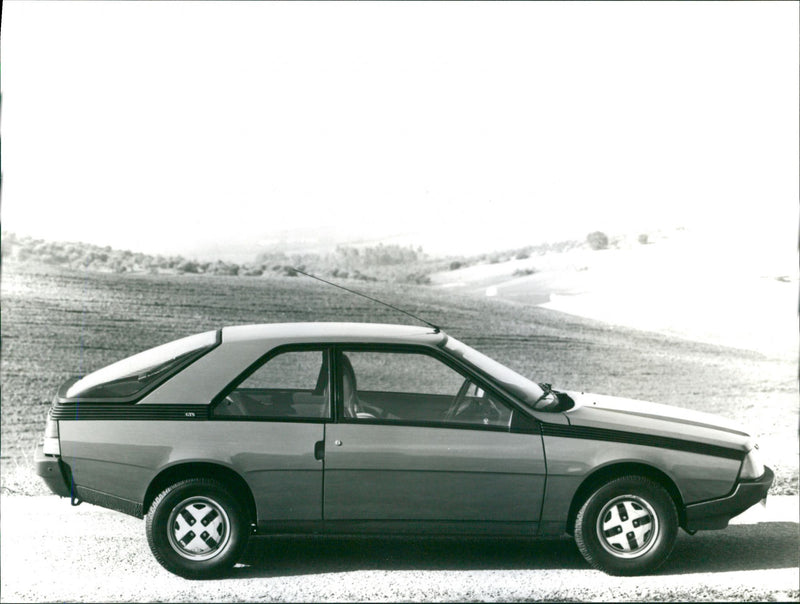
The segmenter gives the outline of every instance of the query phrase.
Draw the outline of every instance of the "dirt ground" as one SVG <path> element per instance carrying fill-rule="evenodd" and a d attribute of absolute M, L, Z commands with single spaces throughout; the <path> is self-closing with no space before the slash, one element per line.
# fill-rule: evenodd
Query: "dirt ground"
<path fill-rule="evenodd" d="M 227 578 L 192 582 L 170 574 L 158 565 L 147 547 L 143 521 L 87 504 L 72 508 L 67 500 L 53 496 L 31 497 L 6 496 L 2 497 L 2 602 L 127 601 L 177 602 L 274 601 L 310 602 L 335 601 L 797 601 L 799 597 L 800 536 L 797 497 L 769 498 L 766 509 L 758 505 L 736 519 L 726 530 L 699 532 L 692 537 L 681 531 L 671 557 L 655 575 L 640 577 L 611 577 L 588 567 L 571 539 L 540 541 L 487 539 L 341 538 L 253 538 L 242 561 Z"/>

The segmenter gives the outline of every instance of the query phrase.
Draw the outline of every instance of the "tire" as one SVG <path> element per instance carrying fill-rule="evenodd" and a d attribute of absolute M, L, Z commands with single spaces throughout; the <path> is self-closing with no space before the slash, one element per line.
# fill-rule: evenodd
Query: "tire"
<path fill-rule="evenodd" d="M 672 551 L 677 536 L 678 518 L 674 502 L 668 492 L 658 483 L 642 476 L 631 475 L 614 479 L 596 489 L 581 506 L 576 517 L 574 536 L 578 549 L 591 566 L 612 575 L 637 575 L 652 572 L 664 562 Z"/>
<path fill-rule="evenodd" d="M 239 559 L 246 546 L 249 533 L 249 525 L 245 508 L 221 482 L 205 478 L 189 478 L 169 486 L 154 499 L 146 518 L 146 533 L 149 546 L 156 560 L 171 573 L 190 579 L 200 579 L 218 576 L 229 570 Z"/>

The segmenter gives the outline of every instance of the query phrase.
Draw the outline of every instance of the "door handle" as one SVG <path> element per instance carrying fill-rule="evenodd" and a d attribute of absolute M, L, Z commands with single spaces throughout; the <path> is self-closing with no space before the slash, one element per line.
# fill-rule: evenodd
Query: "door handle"
<path fill-rule="evenodd" d="M 334 441 L 334 445 L 336 446 L 340 446 L 342 445 L 342 441 L 337 439 L 337 440 Z"/>
<path fill-rule="evenodd" d="M 314 446 L 314 453 L 315 459 L 320 460 L 324 460 L 324 441 L 317 441 Z"/>

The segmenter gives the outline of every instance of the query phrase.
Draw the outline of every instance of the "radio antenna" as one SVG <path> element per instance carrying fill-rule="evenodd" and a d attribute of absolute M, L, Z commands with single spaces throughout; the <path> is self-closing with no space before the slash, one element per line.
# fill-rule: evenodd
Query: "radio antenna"
<path fill-rule="evenodd" d="M 392 305 L 383 301 L 360 292 L 326 280 L 314 275 L 305 272 L 296 268 L 292 267 L 295 272 L 351 293 L 362 297 L 374 302 L 381 304 L 389 308 L 404 314 L 412 318 L 425 324 L 433 329 L 435 334 L 441 331 L 440 327 L 407 311 Z"/>

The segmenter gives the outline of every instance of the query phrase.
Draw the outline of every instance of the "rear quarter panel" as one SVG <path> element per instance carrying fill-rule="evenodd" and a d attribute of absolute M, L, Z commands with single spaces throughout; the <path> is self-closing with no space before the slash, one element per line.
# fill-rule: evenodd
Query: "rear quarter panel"
<path fill-rule="evenodd" d="M 197 462 L 213 463 L 236 471 L 247 483 L 254 495 L 260 520 L 321 520 L 321 462 L 314 458 L 314 442 L 323 439 L 324 425 L 320 423 L 295 423 L 228 421 L 114 421 L 92 420 L 62 421 L 60 425 L 62 457 L 71 468 L 76 485 L 137 503 L 142 503 L 149 485 L 160 471 L 180 463 Z"/>

